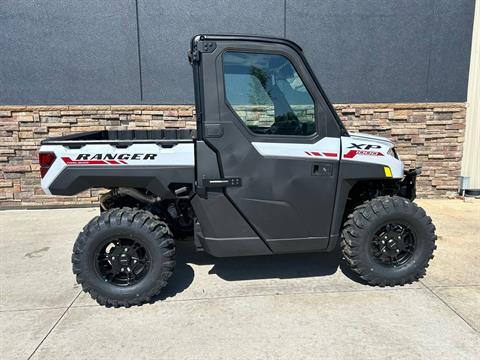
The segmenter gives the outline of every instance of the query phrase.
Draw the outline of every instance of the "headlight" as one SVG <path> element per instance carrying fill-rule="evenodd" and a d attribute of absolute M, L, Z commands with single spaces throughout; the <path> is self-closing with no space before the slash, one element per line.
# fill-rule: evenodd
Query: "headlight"
<path fill-rule="evenodd" d="M 387 153 L 388 155 L 392 156 L 397 159 L 398 159 L 398 156 L 396 152 L 394 147 L 393 147 L 389 149 Z"/>

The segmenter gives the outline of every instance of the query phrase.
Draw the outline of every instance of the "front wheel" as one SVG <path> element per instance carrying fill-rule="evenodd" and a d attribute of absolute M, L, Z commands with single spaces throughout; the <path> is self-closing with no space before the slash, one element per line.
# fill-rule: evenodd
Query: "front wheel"
<path fill-rule="evenodd" d="M 105 211 L 90 221 L 79 235 L 75 243 L 72 257 L 73 271 L 76 276 L 77 281 L 87 293 L 100 304 L 108 307 L 112 306 L 116 307 L 138 305 L 151 301 L 166 285 L 169 278 L 172 274 L 175 263 L 175 250 L 174 243 L 167 226 L 151 213 L 146 211 L 124 207 Z"/>
<path fill-rule="evenodd" d="M 429 262 L 433 257 L 433 252 L 436 248 L 435 241 L 436 241 L 435 228 L 430 217 L 426 215 L 424 210 L 408 200 L 397 196 L 384 196 L 370 200 L 359 206 L 348 217 L 343 229 L 341 245 L 344 257 L 351 268 L 357 275 L 371 285 L 387 286 L 402 285 L 418 280 L 424 276 Z"/>

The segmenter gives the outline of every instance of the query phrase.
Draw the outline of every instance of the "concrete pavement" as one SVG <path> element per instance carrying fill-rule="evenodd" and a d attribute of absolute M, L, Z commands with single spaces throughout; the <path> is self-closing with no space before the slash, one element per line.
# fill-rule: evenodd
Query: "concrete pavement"
<path fill-rule="evenodd" d="M 373 359 L 396 358 L 454 358 L 471 359 L 478 358 L 480 343 L 480 265 L 480 201 L 465 203 L 459 200 L 423 200 L 419 202 L 433 218 L 439 235 L 438 248 L 425 279 L 409 286 L 385 289 L 363 285 L 353 280 L 340 261 L 338 253 L 221 259 L 194 252 L 189 242 L 179 242 L 177 269 L 161 299 L 153 304 L 127 309 L 107 309 L 99 306 L 79 289 L 71 272 L 70 257 L 72 246 L 78 232 L 97 213 L 97 209 L 24 210 L 0 212 L 0 269 L 2 276 L 0 286 L 0 353 L 4 359 L 129 358 L 207 359 L 348 358 Z"/>

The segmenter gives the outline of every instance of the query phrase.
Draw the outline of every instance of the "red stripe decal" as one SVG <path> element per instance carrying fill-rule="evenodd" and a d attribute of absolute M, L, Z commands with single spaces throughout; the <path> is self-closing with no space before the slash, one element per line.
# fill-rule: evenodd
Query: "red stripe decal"
<path fill-rule="evenodd" d="M 336 157 L 339 155 L 336 153 L 325 152 L 311 151 L 312 152 L 305 151 L 306 154 L 310 156 L 323 157 L 323 156 L 330 157 Z"/>
<path fill-rule="evenodd" d="M 323 154 L 328 157 L 337 157 L 337 153 L 333 153 L 325 152 Z"/>

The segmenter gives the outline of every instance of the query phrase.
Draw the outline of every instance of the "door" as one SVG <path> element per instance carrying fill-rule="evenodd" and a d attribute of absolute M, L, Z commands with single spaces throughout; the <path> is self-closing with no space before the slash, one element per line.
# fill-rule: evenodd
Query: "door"
<path fill-rule="evenodd" d="M 205 142 L 216 152 L 221 177 L 239 179 L 234 185 L 225 187 L 224 193 L 253 229 L 268 245 L 275 252 L 315 251 L 325 249 L 328 244 L 338 173 L 340 148 L 340 130 L 330 107 L 298 50 L 287 43 L 282 43 L 242 40 L 216 40 L 213 51 L 202 54 L 201 66 L 203 81 L 203 134 Z"/>

